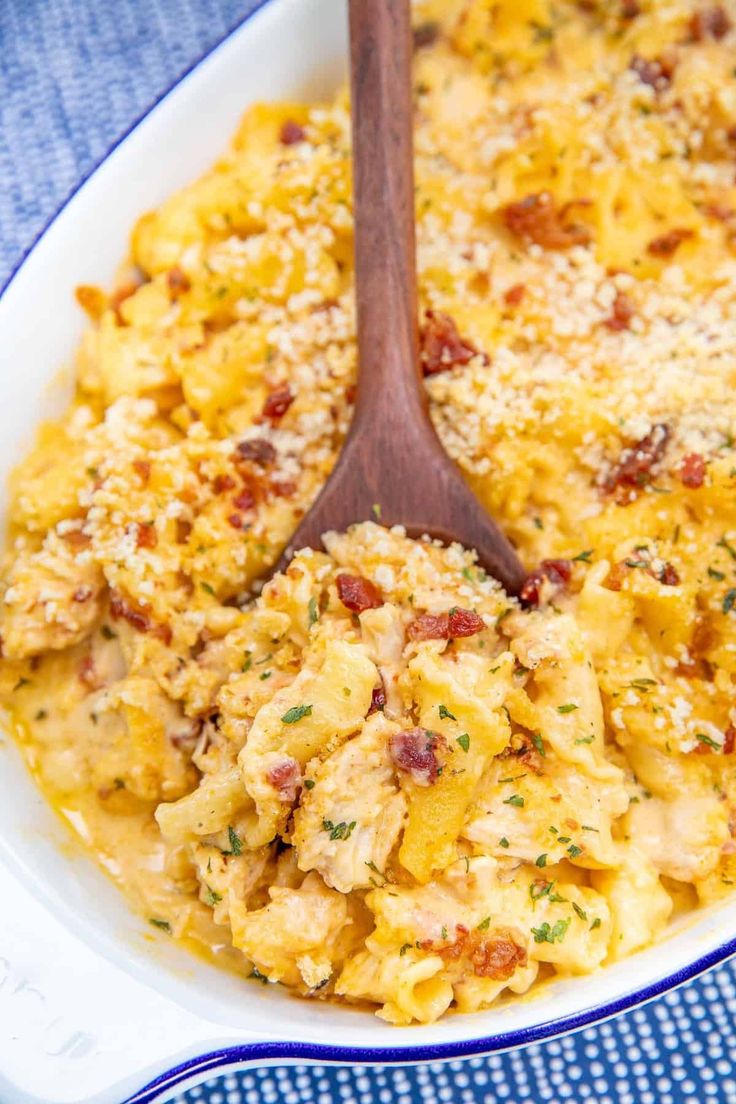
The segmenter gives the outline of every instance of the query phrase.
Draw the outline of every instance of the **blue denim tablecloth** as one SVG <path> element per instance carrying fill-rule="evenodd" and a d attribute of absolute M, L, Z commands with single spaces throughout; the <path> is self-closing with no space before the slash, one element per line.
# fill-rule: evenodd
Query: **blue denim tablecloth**
<path fill-rule="evenodd" d="M 114 140 L 194 62 L 255 6 L 249 0 L 0 0 L 0 287 L 61 201 L 101 158 Z M 602 1104 L 703 1104 L 714 1101 L 736 1104 L 736 1050 L 733 1039 L 736 1010 L 736 966 L 729 964 L 643 1008 L 581 1033 L 503 1056 L 402 1069 L 336 1069 L 296 1067 L 258 1070 L 213 1080 L 178 1098 L 180 1104 L 375 1104 L 395 1104 L 558 1102 Z"/>

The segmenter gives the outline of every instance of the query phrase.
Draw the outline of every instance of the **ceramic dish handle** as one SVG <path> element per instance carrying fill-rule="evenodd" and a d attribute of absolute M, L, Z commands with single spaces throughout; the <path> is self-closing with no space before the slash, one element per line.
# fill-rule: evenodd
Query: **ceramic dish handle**
<path fill-rule="evenodd" d="M 191 1061 L 203 1053 L 226 1050 L 228 1042 L 213 1024 L 191 1015 L 88 948 L 27 891 L 16 873 L 0 862 L 0 1021 L 3 1027 L 3 1071 L 0 1075 L 0 1100 L 20 1104 L 118 1104 L 127 1099 L 146 1102 L 165 1099 L 165 1086 L 172 1083 L 165 1072 Z M 254 1056 L 264 1044 L 254 1039 Z M 161 1089 L 141 1089 L 157 1081 Z M 105 1008 L 104 1017 L 99 1014 L 101 1003 Z"/>

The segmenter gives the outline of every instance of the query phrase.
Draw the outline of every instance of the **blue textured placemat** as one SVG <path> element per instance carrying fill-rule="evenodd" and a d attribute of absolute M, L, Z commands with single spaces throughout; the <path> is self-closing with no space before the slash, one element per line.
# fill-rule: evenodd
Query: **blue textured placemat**
<path fill-rule="evenodd" d="M 193 63 L 255 5 L 249 0 L 0 0 L 0 286 L 68 192 L 86 175 L 115 139 Z M 589 1102 L 593 1104 L 702 1104 L 713 1101 L 736 1104 L 736 1049 L 732 1041 L 736 1006 L 736 966 L 729 964 L 645 1007 L 576 1035 L 503 1056 L 402 1069 L 335 1069 L 295 1067 L 257 1070 L 213 1080 L 178 1097 L 178 1104 L 375 1104 L 476 1104 Z"/>

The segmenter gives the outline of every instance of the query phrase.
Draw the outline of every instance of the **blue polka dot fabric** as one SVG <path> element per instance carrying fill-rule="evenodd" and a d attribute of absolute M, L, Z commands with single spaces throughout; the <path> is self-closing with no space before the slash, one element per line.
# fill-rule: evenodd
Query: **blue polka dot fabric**
<path fill-rule="evenodd" d="M 104 155 L 105 151 L 182 73 L 244 17 L 254 5 L 253 0 L 0 0 L 0 287 L 65 197 Z M 404 1068 L 283 1067 L 248 1070 L 214 1079 L 173 1098 L 177 1104 L 497 1104 L 563 1104 L 704 1104 L 711 1101 L 736 1104 L 736 1047 L 732 1044 L 736 1001 L 736 966 L 728 964 L 641 1009 L 580 1033 L 504 1055 Z"/>

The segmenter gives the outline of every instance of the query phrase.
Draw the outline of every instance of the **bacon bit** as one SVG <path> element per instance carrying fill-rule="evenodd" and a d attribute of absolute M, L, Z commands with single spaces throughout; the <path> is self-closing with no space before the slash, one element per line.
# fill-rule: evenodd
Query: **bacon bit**
<path fill-rule="evenodd" d="M 566 222 L 566 215 L 573 206 L 589 205 L 590 200 L 584 199 L 571 201 L 558 209 L 550 193 L 545 191 L 529 195 L 519 201 L 507 205 L 502 211 L 504 222 L 508 230 L 528 244 L 532 243 L 537 244 L 546 249 L 561 250 L 577 245 L 586 245 L 590 240 L 590 232 L 586 227 Z"/>
<path fill-rule="evenodd" d="M 676 586 L 680 584 L 680 577 L 675 567 L 667 561 L 657 577 L 662 584 L 668 586 Z"/>
<path fill-rule="evenodd" d="M 660 257 L 670 257 L 676 252 L 682 242 L 693 238 L 696 235 L 692 229 L 684 228 L 675 228 L 664 235 L 649 242 L 647 250 L 650 255 Z"/>
<path fill-rule="evenodd" d="M 428 786 L 435 783 L 440 775 L 441 769 L 435 753 L 439 749 L 446 748 L 446 742 L 441 735 L 419 727 L 392 734 L 389 740 L 389 748 L 392 759 L 399 770 L 409 773 L 413 782 L 420 786 Z"/>
<path fill-rule="evenodd" d="M 380 590 L 373 582 L 361 576 L 342 573 L 336 577 L 336 583 L 338 595 L 343 605 L 349 610 L 356 613 L 360 613 L 368 609 L 377 608 L 384 604 L 384 600 Z"/>
<path fill-rule="evenodd" d="M 527 950 L 515 941 L 511 932 L 505 929 L 500 929 L 492 936 L 483 937 L 473 941 L 470 957 L 476 976 L 491 978 L 498 981 L 507 980 L 512 976 L 518 966 L 525 966 L 527 962 Z"/>
<path fill-rule="evenodd" d="M 346 387 L 345 392 L 345 399 L 348 404 L 354 404 L 357 392 L 357 388 L 356 384 L 352 383 Z"/>
<path fill-rule="evenodd" d="M 295 397 L 292 393 L 288 385 L 282 385 L 267 396 L 262 411 L 262 416 L 273 422 L 280 420 L 287 411 L 293 402 Z"/>
<path fill-rule="evenodd" d="M 720 40 L 728 33 L 732 26 L 731 20 L 722 6 L 718 5 L 700 10 L 692 15 L 690 22 L 690 33 L 693 40 L 697 42 L 701 42 L 708 38 Z"/>
<path fill-rule="evenodd" d="M 279 139 L 282 144 L 288 146 L 300 143 L 306 140 L 306 133 L 303 127 L 294 120 L 288 119 L 282 124 L 279 135 Z"/>
<path fill-rule="evenodd" d="M 160 639 L 166 644 L 170 644 L 172 637 L 172 631 L 169 625 L 155 624 L 144 610 L 134 602 L 126 598 L 118 590 L 112 590 L 110 597 L 110 615 L 113 620 L 124 619 L 135 630 L 142 633 L 150 633 Z"/>
<path fill-rule="evenodd" d="M 386 701 L 386 697 L 383 683 L 373 688 L 370 707 L 368 712 L 368 716 L 378 711 L 384 712 Z"/>
<path fill-rule="evenodd" d="M 88 546 L 91 542 L 91 536 L 85 533 L 80 529 L 73 529 L 64 533 L 62 537 L 72 548 L 83 548 Z"/>
<path fill-rule="evenodd" d="M 633 446 L 623 449 L 618 460 L 609 473 L 602 485 L 604 493 L 617 493 L 617 503 L 624 504 L 633 501 L 636 491 L 650 482 L 652 468 L 662 459 L 670 436 L 670 428 L 664 423 L 657 423 L 649 433 Z"/>
<path fill-rule="evenodd" d="M 730 724 L 725 731 L 723 747 L 723 754 L 726 755 L 733 754 L 736 747 L 736 726 Z"/>
<path fill-rule="evenodd" d="M 633 317 L 634 313 L 633 305 L 627 296 L 622 292 L 618 292 L 614 301 L 611 315 L 605 320 L 605 324 L 610 331 L 617 332 L 630 329 L 630 323 Z"/>
<path fill-rule="evenodd" d="M 529 606 L 536 607 L 545 601 L 549 600 L 569 583 L 572 573 L 572 561 L 565 559 L 552 559 L 541 561 L 539 568 L 529 574 L 523 584 L 519 595 L 522 603 Z"/>
<path fill-rule="evenodd" d="M 238 494 L 233 500 L 233 505 L 239 510 L 249 510 L 253 508 L 255 504 L 255 498 L 249 489 L 245 489 Z"/>
<path fill-rule="evenodd" d="M 213 490 L 215 494 L 219 495 L 234 488 L 236 485 L 234 478 L 227 474 L 221 474 L 216 476 L 213 482 Z"/>
<path fill-rule="evenodd" d="M 651 87 L 658 93 L 665 91 L 669 86 L 675 70 L 675 59 L 663 56 L 651 59 L 646 59 L 635 53 L 628 67 L 636 73 L 641 82 Z"/>
<path fill-rule="evenodd" d="M 179 266 L 177 264 L 167 272 L 167 284 L 170 292 L 173 299 L 177 299 L 180 295 L 189 291 L 191 286 L 190 280 Z"/>
<path fill-rule="evenodd" d="M 227 520 L 231 527 L 235 529 L 242 529 L 243 525 L 243 519 L 241 515 L 236 513 L 231 513 L 233 514 L 228 515 Z"/>
<path fill-rule="evenodd" d="M 512 759 L 529 770 L 537 774 L 542 773 L 542 758 L 538 749 L 530 735 L 523 733 L 513 733 L 511 743 L 499 754 L 499 758 L 506 759 Z"/>
<path fill-rule="evenodd" d="M 506 290 L 503 296 L 504 301 L 508 306 L 513 307 L 520 305 L 524 298 L 526 293 L 526 286 L 523 284 L 515 284 Z"/>
<path fill-rule="evenodd" d="M 272 480 L 269 486 L 270 492 L 276 497 L 280 497 L 287 498 L 292 496 L 296 493 L 297 485 L 294 481 L 288 480 Z"/>
<path fill-rule="evenodd" d="M 135 522 L 134 527 L 136 535 L 136 547 L 143 548 L 151 549 L 156 547 L 158 542 L 157 531 L 153 522 L 140 524 Z"/>
<path fill-rule="evenodd" d="M 480 352 L 469 342 L 460 336 L 455 321 L 447 314 L 432 310 L 425 310 L 426 321 L 420 332 L 420 358 L 424 376 L 431 376 L 445 370 L 465 365 Z"/>
<path fill-rule="evenodd" d="M 192 532 L 192 523 L 182 519 L 176 519 L 176 543 L 183 544 L 187 542 Z"/>
<path fill-rule="evenodd" d="M 638 0 L 622 0 L 621 7 L 621 17 L 626 20 L 631 20 L 635 18 L 640 14 L 642 10 Z"/>
<path fill-rule="evenodd" d="M 302 775 L 299 763 L 293 757 L 286 757 L 281 762 L 274 765 L 268 770 L 267 777 L 270 784 L 277 790 L 280 801 L 292 805 L 296 800 L 298 792 L 302 785 Z"/>
<path fill-rule="evenodd" d="M 83 603 L 92 598 L 94 592 L 92 588 L 88 586 L 79 586 L 74 592 L 72 598 L 73 601 L 79 603 Z"/>
<path fill-rule="evenodd" d="M 79 681 L 90 690 L 96 690 L 102 687 L 104 683 L 96 669 L 92 656 L 88 655 L 80 663 L 78 674 Z"/>
<path fill-rule="evenodd" d="M 151 466 L 150 461 L 137 459 L 132 461 L 132 467 L 141 480 L 143 484 L 147 484 L 150 478 Z"/>
<path fill-rule="evenodd" d="M 418 24 L 413 30 L 413 45 L 416 50 L 432 45 L 436 42 L 440 31 L 440 26 L 437 21 L 429 20 Z"/>
<path fill-rule="evenodd" d="M 262 466 L 266 466 L 274 462 L 277 454 L 274 446 L 270 442 L 263 438 L 255 438 L 249 440 L 240 442 L 237 446 L 237 454 L 240 459 L 251 461 Z"/>
<path fill-rule="evenodd" d="M 417 641 L 433 639 L 452 639 L 468 637 L 477 634 L 485 629 L 485 623 L 481 617 L 473 611 L 454 606 L 449 612 L 437 615 L 431 614 L 423 614 L 416 618 L 408 627 L 407 632 L 409 639 Z"/>
<path fill-rule="evenodd" d="M 680 479 L 683 485 L 691 489 L 698 489 L 702 487 L 704 483 L 706 474 L 706 462 L 704 457 L 698 453 L 692 453 L 685 456 L 682 461 L 680 466 L 679 473 Z"/>

